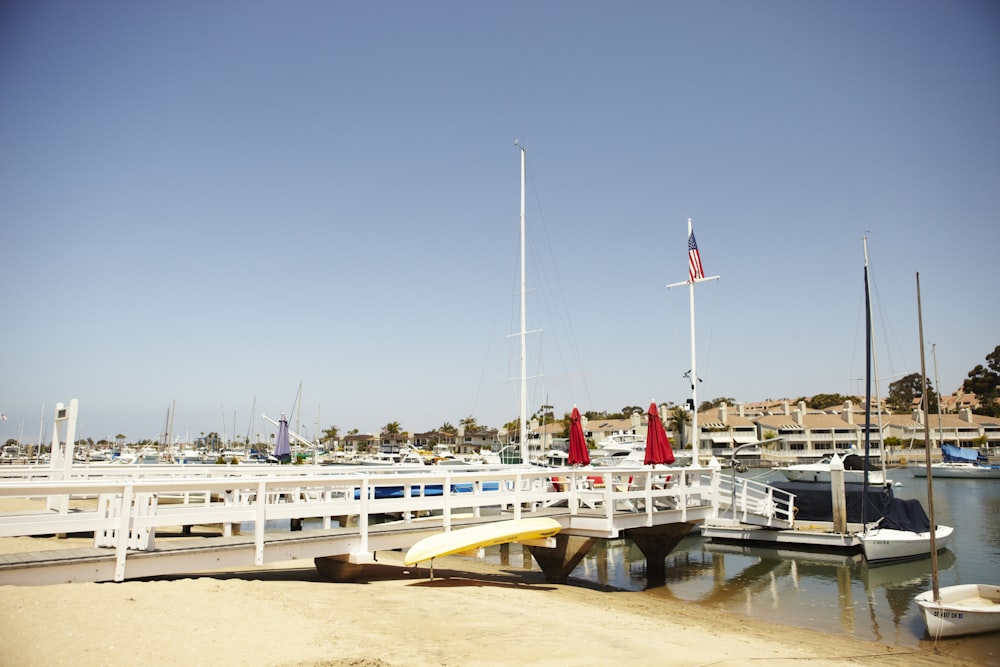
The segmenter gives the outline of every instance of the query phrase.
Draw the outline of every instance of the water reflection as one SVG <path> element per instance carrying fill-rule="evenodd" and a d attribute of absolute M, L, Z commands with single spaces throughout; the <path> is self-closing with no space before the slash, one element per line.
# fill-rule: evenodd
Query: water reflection
<path fill-rule="evenodd" d="M 657 598 L 702 604 L 734 614 L 763 618 L 776 623 L 813 629 L 912 648 L 933 647 L 912 598 L 931 587 L 930 558 L 870 568 L 860 554 L 845 555 L 712 543 L 699 536 L 688 536 L 666 558 L 663 586 L 647 589 L 647 569 L 643 554 L 631 541 L 625 539 L 598 541 L 570 577 L 625 590 L 640 591 Z M 1000 483 L 988 480 L 955 480 L 934 480 L 937 522 L 956 528 L 950 547 L 939 554 L 940 586 L 977 582 L 996 583 L 1000 565 Z M 952 655 L 1000 667 L 1000 654 L 997 650 L 998 632 L 949 641 L 947 651 Z M 917 498 L 926 504 L 926 480 L 907 476 L 906 471 L 893 471 L 892 479 L 897 480 L 896 494 L 903 498 Z"/>
<path fill-rule="evenodd" d="M 912 599 L 930 586 L 929 559 L 873 568 L 866 564 L 861 554 L 832 554 L 713 543 L 699 537 L 686 538 L 666 559 L 665 586 L 647 587 L 645 562 L 640 551 L 629 540 L 611 540 L 597 543 L 571 576 L 608 586 L 643 591 L 658 598 L 703 604 L 732 613 L 763 617 L 774 622 L 813 628 L 894 644 L 916 646 L 922 633 L 922 622 L 915 616 Z M 946 549 L 939 554 L 940 569 L 943 574 L 956 566 L 956 556 Z"/>

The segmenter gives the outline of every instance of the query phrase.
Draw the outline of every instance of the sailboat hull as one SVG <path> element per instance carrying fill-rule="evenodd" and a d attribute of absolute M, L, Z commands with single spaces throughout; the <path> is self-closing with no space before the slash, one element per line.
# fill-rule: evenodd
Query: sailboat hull
<path fill-rule="evenodd" d="M 873 528 L 861 537 L 865 557 L 869 564 L 879 564 L 926 557 L 930 555 L 931 549 L 930 544 L 931 532 L 916 532 L 884 528 Z M 938 551 L 945 548 L 953 533 L 953 527 L 939 525 L 936 530 L 935 535 L 936 546 Z"/>
<path fill-rule="evenodd" d="M 941 588 L 939 592 L 940 602 L 933 601 L 933 591 L 926 591 L 916 596 L 915 601 L 926 623 L 928 635 L 933 638 L 947 637 L 1000 631 L 1000 586 L 977 584 L 965 584 Z"/>
<path fill-rule="evenodd" d="M 937 478 L 995 479 L 1000 479 L 1000 466 L 986 466 L 973 463 L 940 463 L 932 465 L 932 477 Z M 926 467 L 916 467 L 913 471 L 914 477 L 927 477 Z"/>

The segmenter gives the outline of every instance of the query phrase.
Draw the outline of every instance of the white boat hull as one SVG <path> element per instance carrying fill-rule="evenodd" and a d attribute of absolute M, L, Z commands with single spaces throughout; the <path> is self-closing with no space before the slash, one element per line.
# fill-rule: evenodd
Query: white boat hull
<path fill-rule="evenodd" d="M 828 465 L 824 466 L 820 464 L 813 466 L 805 464 L 799 466 L 790 466 L 777 469 L 787 480 L 793 482 L 810 482 L 831 483 L 831 474 Z M 844 480 L 848 483 L 864 483 L 864 472 L 859 470 L 844 470 Z M 880 471 L 869 471 L 869 485 L 883 485 L 884 477 Z"/>
<path fill-rule="evenodd" d="M 884 528 L 874 528 L 861 536 L 865 558 L 871 564 L 919 558 L 930 555 L 931 532 L 915 532 Z M 945 548 L 953 533 L 953 527 L 938 525 L 935 534 L 936 547 L 938 551 Z"/>
<path fill-rule="evenodd" d="M 939 589 L 940 602 L 933 601 L 933 591 L 926 591 L 916 596 L 915 600 L 926 623 L 928 635 L 935 638 L 1000 631 L 1000 586 L 977 584 L 964 584 Z"/>
<path fill-rule="evenodd" d="M 988 466 L 971 463 L 940 463 L 931 465 L 933 478 L 957 478 L 980 479 L 1000 479 L 1000 466 Z M 926 478 L 927 474 L 925 465 L 913 468 L 913 476 Z"/>

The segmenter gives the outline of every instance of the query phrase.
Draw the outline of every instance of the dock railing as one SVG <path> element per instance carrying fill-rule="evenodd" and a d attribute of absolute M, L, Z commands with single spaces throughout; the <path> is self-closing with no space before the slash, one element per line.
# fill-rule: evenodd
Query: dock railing
<path fill-rule="evenodd" d="M 717 487 L 718 496 L 714 505 L 717 511 L 717 516 L 734 519 L 742 523 L 775 528 L 791 528 L 795 517 L 794 494 L 790 493 L 755 480 L 721 475 Z"/>
<path fill-rule="evenodd" d="M 406 525 L 429 515 L 438 516 L 445 531 L 451 529 L 458 516 L 482 517 L 484 512 L 516 518 L 540 511 L 560 513 L 568 527 L 576 517 L 602 521 L 601 529 L 612 535 L 622 514 L 651 523 L 687 520 L 686 510 L 718 502 L 725 476 L 707 468 L 635 469 L 557 469 L 514 467 L 393 469 L 338 471 L 316 466 L 105 466 L 85 470 L 75 466 L 73 479 L 48 479 L 35 468 L 19 480 L 8 474 L 0 483 L 0 499 L 45 500 L 35 508 L 0 512 L 0 537 L 94 533 L 94 546 L 115 549 L 115 581 L 123 580 L 129 551 L 156 551 L 156 531 L 178 526 L 219 525 L 224 537 L 252 529 L 255 550 L 254 565 L 262 565 L 268 532 L 288 534 L 287 520 L 318 520 L 323 529 L 356 524 L 358 534 L 356 554 L 360 560 L 369 555 L 370 526 L 390 516 Z"/>

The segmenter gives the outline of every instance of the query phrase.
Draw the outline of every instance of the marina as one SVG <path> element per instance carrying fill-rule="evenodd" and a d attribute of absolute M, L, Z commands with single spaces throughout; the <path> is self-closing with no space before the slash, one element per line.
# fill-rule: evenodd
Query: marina
<path fill-rule="evenodd" d="M 601 535 L 567 574 L 568 581 L 582 581 L 702 604 L 734 614 L 766 614 L 767 620 L 917 648 L 927 643 L 913 598 L 925 589 L 930 576 L 927 559 L 878 567 L 868 567 L 861 555 L 714 543 L 697 533 L 686 534 L 663 558 L 661 570 L 646 556 L 628 529 L 643 527 L 652 513 L 660 519 L 697 521 L 710 513 L 707 507 L 697 507 L 693 499 L 705 481 L 694 481 L 659 491 L 659 501 L 690 488 L 689 514 L 656 510 L 657 495 L 640 471 L 604 469 L 600 472 L 622 483 L 588 491 L 578 478 L 592 476 L 593 470 L 561 469 L 557 474 L 571 483 L 543 492 L 563 507 L 536 505 L 534 514 L 554 518 L 579 538 Z M 278 466 L 254 466 L 258 479 L 243 486 L 286 491 L 351 482 L 370 490 L 363 497 L 323 501 L 329 503 L 370 503 L 374 513 L 403 513 L 385 527 L 371 526 L 367 533 L 370 548 L 404 548 L 438 531 L 448 519 L 418 517 L 417 507 L 443 506 L 458 494 L 416 493 L 413 488 L 472 489 L 476 478 L 495 481 L 494 492 L 523 485 L 528 494 L 508 496 L 526 518 L 534 500 L 542 499 L 541 482 L 554 471 L 479 471 L 380 474 L 370 471 L 334 476 L 319 484 L 303 469 L 296 476 L 277 475 Z M 942 585 L 953 585 L 990 577 L 1000 565 L 1000 488 L 988 480 L 941 480 L 936 489 L 939 520 L 955 527 L 955 537 L 940 555 Z M 177 511 L 186 492 L 188 502 L 206 502 L 205 489 L 218 489 L 211 517 L 216 533 L 203 539 L 202 553 L 182 568 L 176 567 L 182 554 L 174 549 L 172 571 L 195 571 L 252 565 L 258 552 L 257 508 L 226 501 L 223 491 L 239 489 L 232 478 L 210 479 L 209 474 L 225 475 L 224 467 L 198 466 L 206 480 L 158 480 L 163 507 Z M 327 524 L 321 514 L 343 511 L 345 507 L 281 501 L 267 509 L 261 541 L 267 559 L 310 559 L 318 551 L 308 543 L 330 545 L 336 540 L 356 547 L 362 537 L 362 526 L 337 537 L 337 519 Z M 528 547 L 516 544 L 485 549 L 484 563 L 540 571 L 542 566 L 529 555 Z M 897 497 L 925 500 L 924 480 L 913 478 L 911 469 L 896 469 Z M 142 563 L 156 558 L 137 549 L 126 551 L 125 571 L 140 577 L 165 574 Z M 755 470 L 737 475 L 738 488 L 782 481 L 779 472 Z M 468 506 L 495 504 L 495 500 L 453 502 L 453 527 L 474 525 Z M 121 483 L 98 480 L 102 474 L 120 474 L 121 466 L 90 466 L 90 485 L 93 492 Z M 165 526 L 152 543 L 167 553 L 181 535 Z M 962 646 L 984 651 L 995 642 L 995 637 L 962 638 Z M 104 572 L 115 573 L 116 549 L 103 548 Z M 210 545 L 234 557 L 202 561 Z M 728 499 L 727 470 L 720 470 L 716 475 L 723 497 Z M 9 477 L 0 484 L 3 496 L 12 497 L 15 484 Z M 402 532 L 389 545 L 383 531 L 398 529 Z M 157 522 L 183 523 L 183 517 L 164 515 Z M 163 475 L 169 466 L 146 466 L 144 470 Z M 374 489 L 391 486 L 403 493 L 376 494 Z M 46 531 L 76 531 L 69 525 L 51 525 Z M 301 518 L 301 532 L 289 530 L 290 520 Z M 35 493 L 57 491 L 35 482 Z M 17 573 L 17 567 L 7 563 L 6 572 Z M 481 511 L 480 519 L 491 519 L 489 511 Z M 71 512 L 64 520 L 82 521 Z M 229 535 L 225 535 L 227 518 L 231 519 Z M 6 523 L 5 535 L 16 532 Z M 92 515 L 87 522 L 105 521 Z M 513 486 L 502 480 L 522 480 Z M 414 511 L 407 522 L 407 507 Z M 10 511 L 1 518 L 9 523 Z"/>

